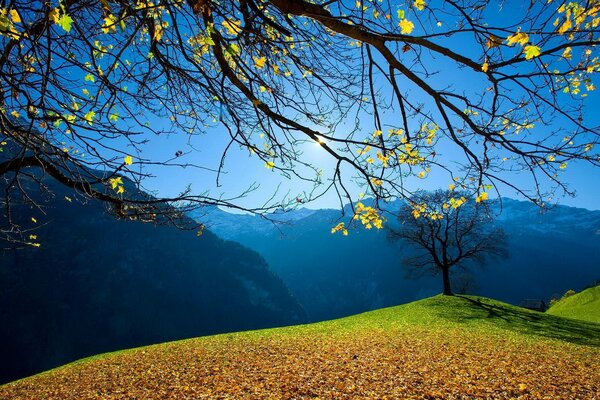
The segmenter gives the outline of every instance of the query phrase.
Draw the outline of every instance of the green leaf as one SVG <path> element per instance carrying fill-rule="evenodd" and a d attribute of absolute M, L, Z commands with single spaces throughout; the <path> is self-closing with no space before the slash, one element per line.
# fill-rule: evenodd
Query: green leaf
<path fill-rule="evenodd" d="M 529 45 L 524 47 L 524 51 L 525 57 L 528 60 L 535 57 L 539 56 L 541 53 L 541 49 L 537 46 Z"/>
<path fill-rule="evenodd" d="M 88 125 L 93 125 L 94 117 L 95 119 L 96 114 L 94 111 L 90 111 L 84 115 L 84 120 L 87 121 Z"/>
<path fill-rule="evenodd" d="M 60 26 L 61 28 L 67 32 L 70 32 L 72 23 L 73 23 L 73 19 L 67 14 L 65 12 L 58 20 L 56 24 Z"/>

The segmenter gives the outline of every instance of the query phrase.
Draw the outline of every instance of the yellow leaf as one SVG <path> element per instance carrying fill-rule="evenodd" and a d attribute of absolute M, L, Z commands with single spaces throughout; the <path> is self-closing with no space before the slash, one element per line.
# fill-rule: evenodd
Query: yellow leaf
<path fill-rule="evenodd" d="M 160 41 L 164 32 L 164 29 L 162 25 L 158 24 L 156 25 L 155 26 L 153 38 L 157 41 Z"/>
<path fill-rule="evenodd" d="M 88 125 L 93 125 L 93 121 L 95 117 L 96 113 L 94 111 L 90 111 L 84 115 L 84 120 L 87 121 Z"/>
<path fill-rule="evenodd" d="M 489 68 L 489 63 L 488 65 L 487 59 L 483 64 L 481 68 L 483 72 L 487 73 Z"/>
<path fill-rule="evenodd" d="M 31 234 L 30 236 L 29 234 L 29 239 L 31 240 L 35 240 L 37 239 L 37 235 L 35 235 Z"/>
<path fill-rule="evenodd" d="M 128 155 L 129 156 L 124 157 L 124 163 L 127 165 L 132 165 L 133 161 L 133 160 L 132 156 Z"/>
<path fill-rule="evenodd" d="M 265 163 L 265 167 L 268 169 L 273 169 L 275 165 L 275 163 L 271 161 Z"/>
<path fill-rule="evenodd" d="M 526 33 L 518 31 L 514 34 L 508 37 L 507 40 L 508 45 L 511 46 L 515 44 L 519 44 L 523 46 L 529 42 L 529 37 Z"/>
<path fill-rule="evenodd" d="M 59 16 L 60 10 L 59 8 L 54 8 L 48 13 L 48 17 L 50 21 L 56 24 L 59 20 Z"/>
<path fill-rule="evenodd" d="M 563 34 L 567 32 L 572 26 L 572 23 L 570 19 L 566 19 L 564 23 L 559 27 L 558 32 L 559 34 Z"/>
<path fill-rule="evenodd" d="M 104 23 L 101 29 L 104 34 L 108 34 L 110 32 L 115 32 L 116 30 L 116 25 L 117 19 L 112 13 L 105 18 L 104 19 Z"/>
<path fill-rule="evenodd" d="M 117 191 L 116 189 L 117 194 L 121 194 L 125 192 L 125 190 L 123 186 L 118 186 Z"/>
<path fill-rule="evenodd" d="M 593 144 L 592 143 L 588 143 L 587 145 L 586 143 L 584 150 L 585 152 L 589 152 L 593 148 Z"/>
<path fill-rule="evenodd" d="M 502 43 L 502 39 L 494 35 L 489 36 L 486 43 L 488 49 L 499 47 Z"/>
<path fill-rule="evenodd" d="M 20 118 L 20 115 L 18 111 L 15 110 L 11 112 L 11 115 L 16 118 Z"/>
<path fill-rule="evenodd" d="M 240 31 L 241 33 L 241 22 L 238 20 L 225 20 L 223 23 L 223 27 L 226 29 L 228 34 L 235 36 L 237 36 Z"/>
<path fill-rule="evenodd" d="M 475 198 L 476 203 L 480 203 L 480 202 L 488 200 L 488 196 L 487 192 L 482 192 Z"/>
<path fill-rule="evenodd" d="M 64 196 L 64 199 L 69 202 L 72 202 L 72 199 L 70 197 L 66 196 Z"/>
<path fill-rule="evenodd" d="M 520 391 L 524 391 L 527 390 L 527 385 L 523 383 L 520 383 L 519 385 L 519 389 Z"/>
<path fill-rule="evenodd" d="M 116 178 L 111 178 L 110 177 L 109 182 L 112 188 L 113 189 L 118 188 L 116 187 L 123 184 L 121 176 Z"/>
<path fill-rule="evenodd" d="M 260 69 L 263 68 L 266 62 L 266 57 L 262 56 L 264 57 L 253 57 L 255 61 L 255 67 Z"/>
<path fill-rule="evenodd" d="M 414 28 L 414 24 L 406 19 L 402 19 L 399 24 L 401 31 L 402 34 L 411 34 Z"/>
<path fill-rule="evenodd" d="M 20 23 L 21 21 L 21 19 L 17 10 L 10 10 L 10 16 L 14 24 L 15 23 Z"/>
<path fill-rule="evenodd" d="M 414 4 L 415 8 L 416 8 L 421 11 L 423 10 L 426 4 L 427 3 L 423 0 L 415 0 L 413 4 Z"/>
<path fill-rule="evenodd" d="M 526 59 L 528 60 L 535 57 L 537 57 L 541 54 L 541 50 L 538 46 L 530 45 L 529 45 L 524 47 L 525 60 Z"/>
<path fill-rule="evenodd" d="M 37 219 L 33 217 L 31 217 L 31 221 L 34 223 L 37 223 Z"/>
<path fill-rule="evenodd" d="M 333 234 L 339 231 L 343 231 L 342 232 L 346 237 L 347 235 L 347 230 L 345 227 L 345 223 L 343 222 L 341 222 L 331 229 L 331 233 Z"/>

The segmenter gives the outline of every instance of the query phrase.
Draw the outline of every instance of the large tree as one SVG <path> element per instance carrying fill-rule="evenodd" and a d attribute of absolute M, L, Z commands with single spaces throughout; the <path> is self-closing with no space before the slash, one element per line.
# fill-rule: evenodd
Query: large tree
<path fill-rule="evenodd" d="M 197 167 L 213 173 L 218 186 L 230 150 L 242 147 L 267 168 L 316 187 L 297 201 L 308 201 L 328 191 L 337 192 L 341 202 L 355 202 L 357 194 L 348 183 L 363 185 L 362 192 L 379 200 L 409 197 L 420 179 L 435 173 L 475 194 L 510 188 L 539 203 L 556 188 L 567 191 L 559 173 L 574 159 L 598 166 L 599 128 L 585 118 L 585 99 L 600 68 L 597 46 L 600 4 L 596 1 L 566 2 L 411 1 L 273 0 L 64 0 L 58 1 L 2 0 L 0 10 L 0 136 L 3 149 L 0 172 L 6 183 L 2 232 L 5 240 L 29 243 L 26 232 L 36 223 L 11 218 L 11 203 L 24 201 L 39 208 L 29 196 L 24 176 L 43 184 L 39 171 L 89 197 L 101 199 L 120 217 L 150 220 L 176 205 L 179 210 L 209 204 L 239 207 L 236 198 L 188 190 L 170 198 L 132 195 L 124 180 L 141 189 L 148 175 L 161 173 L 159 167 Z M 197 135 L 219 126 L 230 138 L 218 151 L 223 155 L 217 165 L 203 165 L 191 148 L 164 155 L 145 151 L 145 144 L 162 134 Z M 326 170 L 305 156 L 307 142 L 320 144 L 334 166 Z M 291 196 L 248 208 L 258 213 L 274 209 Z M 379 222 L 375 208 L 363 207 L 356 210 L 368 222 Z"/>
<path fill-rule="evenodd" d="M 450 279 L 451 272 L 477 264 L 482 265 L 488 260 L 507 255 L 506 238 L 502 229 L 494 226 L 493 215 L 489 203 L 480 199 L 468 201 L 464 193 L 447 190 L 439 190 L 434 192 L 420 192 L 411 197 L 401 209 L 398 216 L 399 226 L 388 228 L 388 237 L 394 241 L 399 240 L 409 244 L 415 250 L 402 261 L 408 268 L 442 275 L 443 295 L 453 295 Z"/>

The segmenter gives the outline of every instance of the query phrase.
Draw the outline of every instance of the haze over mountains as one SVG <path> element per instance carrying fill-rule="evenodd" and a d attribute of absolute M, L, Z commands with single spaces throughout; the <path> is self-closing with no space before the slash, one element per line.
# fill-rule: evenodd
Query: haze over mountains
<path fill-rule="evenodd" d="M 409 278 L 400 261 L 411 250 L 401 243 L 392 243 L 387 240 L 385 231 L 366 230 L 361 227 L 351 231 L 349 236 L 332 235 L 329 230 L 339 221 L 340 212 L 336 210 L 312 210 L 303 208 L 285 213 L 271 215 L 272 219 L 281 222 L 276 224 L 256 216 L 231 214 L 216 208 L 207 208 L 194 216 L 220 237 L 239 242 L 263 255 L 273 270 L 281 277 L 305 308 L 311 321 L 323 320 L 410 301 L 441 292 L 440 277 L 423 276 L 417 279 Z M 543 213 L 532 203 L 503 198 L 502 209 L 496 223 L 506 231 L 508 238 L 509 258 L 494 262 L 482 269 L 474 268 L 469 272 L 460 272 L 453 278 L 454 290 L 483 295 L 516 304 L 527 298 L 546 300 L 571 288 L 578 290 L 600 279 L 600 212 L 564 206 L 557 206 Z M 400 203 L 390 203 L 388 210 L 398 209 Z M 387 223 L 395 223 L 392 216 Z"/>

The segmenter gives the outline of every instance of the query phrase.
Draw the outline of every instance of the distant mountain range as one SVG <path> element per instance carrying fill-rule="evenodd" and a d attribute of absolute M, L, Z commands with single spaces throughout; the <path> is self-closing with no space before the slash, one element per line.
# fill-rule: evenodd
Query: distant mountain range
<path fill-rule="evenodd" d="M 70 190 L 49 180 L 44 180 L 53 196 L 45 197 L 24 177 L 21 183 L 28 185 L 28 194 L 46 206 L 46 215 L 33 208 L 22 205 L 13 210 L 13 215 L 22 226 L 29 226 L 34 216 L 40 228 L 31 232 L 42 247 L 5 252 L 0 259 L 0 383 L 20 378 L 83 357 L 109 351 L 201 335 L 302 323 L 307 320 L 303 309 L 280 278 L 275 275 L 261 256 L 240 244 L 222 240 L 207 230 L 198 238 L 195 231 L 183 231 L 172 227 L 117 220 L 107 214 L 102 203 L 92 200 L 83 205 Z M 128 184 L 127 192 L 134 191 L 134 185 Z"/>
<path fill-rule="evenodd" d="M 332 235 L 329 230 L 338 222 L 341 215 L 337 210 L 319 210 L 301 209 L 269 215 L 275 223 L 257 216 L 232 214 L 211 206 L 192 215 L 222 238 L 237 241 L 263 255 L 271 267 L 285 282 L 306 310 L 311 321 L 323 320 L 410 301 L 441 292 L 441 280 L 436 277 L 424 276 L 417 279 L 407 278 L 401 260 L 411 250 L 401 243 L 388 242 L 385 231 L 369 230 L 358 227 L 350 232 L 349 236 Z M 453 281 L 455 290 L 478 294 L 517 304 L 526 298 L 545 299 L 570 289 L 580 289 L 600 278 L 600 212 L 564 206 L 557 206 L 543 212 L 532 203 L 504 198 L 496 207 L 499 214 L 496 223 L 507 232 L 510 256 L 484 268 L 455 274 Z M 388 211 L 397 210 L 401 204 L 397 202 L 386 205 Z M 394 218 L 390 216 L 390 224 L 394 224 Z"/>

